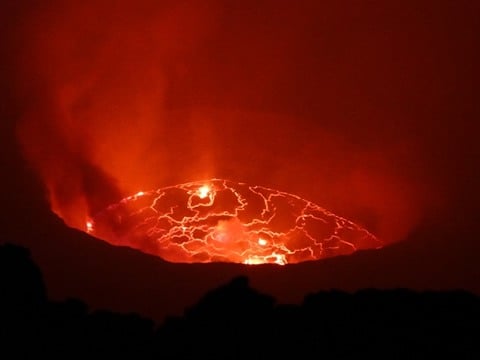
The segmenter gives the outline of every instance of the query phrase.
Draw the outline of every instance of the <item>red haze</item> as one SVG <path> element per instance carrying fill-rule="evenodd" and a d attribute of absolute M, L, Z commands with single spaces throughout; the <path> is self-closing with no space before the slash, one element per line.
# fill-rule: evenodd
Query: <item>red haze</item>
<path fill-rule="evenodd" d="M 351 1 L 346 3 L 306 1 L 295 5 L 289 1 L 234 2 L 216 1 L 84 1 L 58 2 L 31 10 L 15 28 L 19 44 L 14 86 L 25 111 L 17 132 L 25 154 L 45 184 L 53 210 L 70 226 L 85 230 L 86 217 L 124 196 L 144 190 L 212 177 L 226 178 L 271 187 L 300 195 L 360 224 L 387 241 L 401 240 L 428 212 L 444 205 L 452 194 L 443 191 L 450 178 L 436 154 L 449 142 L 447 125 L 437 118 L 456 113 L 453 108 L 445 108 L 445 100 L 457 101 L 451 90 L 465 73 L 455 73 L 459 59 L 448 55 L 453 51 L 470 50 L 469 37 L 462 44 L 449 40 L 449 29 L 461 25 L 453 9 L 440 5 L 434 9 L 426 2 L 413 6 L 396 3 Z"/>

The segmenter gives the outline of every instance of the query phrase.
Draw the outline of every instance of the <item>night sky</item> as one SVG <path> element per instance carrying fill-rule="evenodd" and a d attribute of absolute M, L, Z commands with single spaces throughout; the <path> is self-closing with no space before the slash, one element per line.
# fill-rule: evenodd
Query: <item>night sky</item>
<path fill-rule="evenodd" d="M 50 294 L 57 298 L 79 296 L 94 306 L 139 312 L 158 317 L 182 309 L 209 289 L 239 273 L 248 274 L 253 285 L 285 301 L 299 301 L 307 292 L 327 288 L 403 287 L 444 289 L 461 288 L 480 293 L 478 210 L 480 195 L 479 151 L 478 44 L 480 6 L 477 1 L 145 1 L 19 1 L 0 5 L 1 218 L 2 241 L 26 245 L 43 271 Z M 230 264 L 188 265 L 170 264 L 137 251 L 111 246 L 63 224 L 82 230 L 86 216 L 134 192 L 214 177 L 271 187 L 299 195 L 360 224 L 390 244 L 383 249 L 317 262 L 286 266 L 247 267 Z"/>

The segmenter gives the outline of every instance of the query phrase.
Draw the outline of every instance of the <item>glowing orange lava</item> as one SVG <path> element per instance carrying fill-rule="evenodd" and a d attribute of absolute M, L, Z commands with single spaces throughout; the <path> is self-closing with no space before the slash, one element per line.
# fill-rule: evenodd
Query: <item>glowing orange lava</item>
<path fill-rule="evenodd" d="M 129 246 L 172 262 L 229 262 L 249 264 L 273 263 L 281 265 L 348 254 L 360 249 L 379 248 L 384 244 L 365 229 L 314 204 L 295 195 L 259 186 L 251 186 L 226 180 L 214 179 L 208 181 L 192 182 L 146 192 L 139 192 L 109 207 L 86 222 L 86 231 L 112 244 Z"/>

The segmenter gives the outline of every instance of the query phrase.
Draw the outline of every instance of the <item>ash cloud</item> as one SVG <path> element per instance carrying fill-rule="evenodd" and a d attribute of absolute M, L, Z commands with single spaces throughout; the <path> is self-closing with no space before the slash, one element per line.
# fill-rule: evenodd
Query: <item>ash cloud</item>
<path fill-rule="evenodd" d="M 85 217 L 120 197 L 142 190 L 210 177 L 249 182 L 295 193 L 361 224 L 388 241 L 397 241 L 433 211 L 440 213 L 471 195 L 466 189 L 472 174 L 469 159 L 476 148 L 471 121 L 479 111 L 473 106 L 474 90 L 468 79 L 475 78 L 474 4 L 464 1 L 452 8 L 447 2 L 333 2 L 305 1 L 295 5 L 288 1 L 101 1 L 52 2 L 48 5 L 20 6 L 14 11 L 9 42 L 15 42 L 13 86 L 23 116 L 17 131 L 26 157 L 37 170 L 49 192 L 53 209 L 71 226 L 83 228 Z"/>

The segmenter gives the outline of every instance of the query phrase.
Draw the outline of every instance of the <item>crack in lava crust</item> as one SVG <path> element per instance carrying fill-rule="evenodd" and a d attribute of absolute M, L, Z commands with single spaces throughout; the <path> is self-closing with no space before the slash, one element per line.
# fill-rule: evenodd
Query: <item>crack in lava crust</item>
<path fill-rule="evenodd" d="M 249 264 L 275 263 L 280 265 L 349 254 L 359 249 L 380 248 L 384 244 L 368 231 L 348 220 L 334 214 L 313 203 L 291 194 L 259 186 L 255 186 L 220 179 L 192 182 L 146 192 L 140 192 L 106 208 L 86 223 L 87 232 L 112 244 L 128 246 L 160 257 L 168 261 L 189 263 L 198 262 L 229 262 Z"/>

